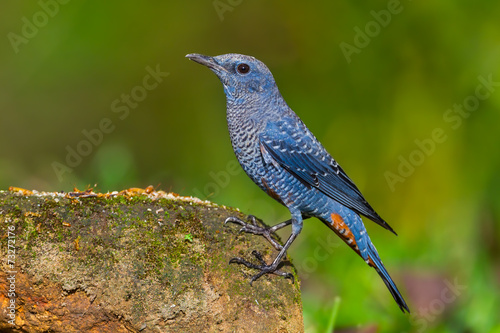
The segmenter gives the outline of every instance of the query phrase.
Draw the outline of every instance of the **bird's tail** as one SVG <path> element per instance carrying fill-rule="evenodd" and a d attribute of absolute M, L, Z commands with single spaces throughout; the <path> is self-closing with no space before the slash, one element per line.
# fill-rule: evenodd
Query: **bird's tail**
<path fill-rule="evenodd" d="M 325 218 L 322 221 L 329 227 L 372 267 L 374 267 L 386 285 L 395 300 L 403 312 L 407 311 L 409 313 L 410 311 L 407 305 L 392 279 L 383 264 L 362 223 L 361 219 L 357 214 L 351 215 L 352 219 L 345 222 L 343 218 L 338 214 L 332 213 L 329 220 Z"/>
<path fill-rule="evenodd" d="M 411 313 L 406 303 L 391 277 L 385 268 L 373 244 L 369 244 L 368 249 L 368 258 L 369 256 L 368 264 L 373 267 L 374 267 L 377 272 L 380 276 L 386 285 L 393 297 L 396 302 L 404 314 L 405 310 L 409 313 Z"/>

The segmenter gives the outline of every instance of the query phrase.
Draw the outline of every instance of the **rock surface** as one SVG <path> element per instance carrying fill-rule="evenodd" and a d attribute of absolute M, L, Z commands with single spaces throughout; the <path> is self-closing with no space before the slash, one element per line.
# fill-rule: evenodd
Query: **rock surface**
<path fill-rule="evenodd" d="M 91 192 L 48 193 L 12 188 L 8 191 L 0 191 L 0 224 L 2 268 L 0 274 L 0 332 L 288 332 L 304 332 L 299 284 L 274 275 L 262 277 L 251 286 L 248 278 L 256 272 L 240 265 L 227 263 L 233 256 L 240 256 L 252 260 L 251 251 L 257 249 L 269 263 L 277 252 L 262 237 L 240 233 L 237 225 L 223 225 L 224 218 L 234 215 L 245 218 L 239 211 L 194 198 L 188 198 L 147 189 L 134 189 L 104 194 Z M 288 262 L 282 269 L 297 274 Z"/>

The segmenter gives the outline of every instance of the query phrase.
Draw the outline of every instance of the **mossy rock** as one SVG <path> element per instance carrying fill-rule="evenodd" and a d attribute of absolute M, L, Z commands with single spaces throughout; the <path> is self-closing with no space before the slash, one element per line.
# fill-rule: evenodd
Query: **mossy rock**
<path fill-rule="evenodd" d="M 273 275 L 263 276 L 250 286 L 249 277 L 256 272 L 243 266 L 228 264 L 231 258 L 237 256 L 253 259 L 250 253 L 255 249 L 261 252 L 269 263 L 278 252 L 262 237 L 240 233 L 238 226 L 222 224 L 229 215 L 247 218 L 237 210 L 194 198 L 183 197 L 159 191 L 134 189 L 98 195 L 92 191 L 64 193 L 42 193 L 13 188 L 9 191 L 0 191 L 0 211 L 1 257 L 14 259 L 10 262 L 4 259 L 0 277 L 0 303 L 4 309 L 0 315 L 0 332 L 304 332 L 299 283 Z M 16 300 L 14 319 L 8 308 L 12 298 Z M 296 275 L 293 267 L 288 261 L 282 269 Z M 8 296 L 14 280 L 15 298 Z"/>

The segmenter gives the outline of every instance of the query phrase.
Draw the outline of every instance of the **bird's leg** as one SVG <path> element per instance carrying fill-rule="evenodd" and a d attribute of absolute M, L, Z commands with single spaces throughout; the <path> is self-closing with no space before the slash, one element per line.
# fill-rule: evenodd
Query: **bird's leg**
<path fill-rule="evenodd" d="M 248 223 L 236 217 L 229 217 L 225 220 L 224 224 L 229 222 L 238 224 L 242 226 L 239 232 L 245 232 L 263 236 L 265 238 L 279 251 L 282 250 L 283 247 L 272 237 L 275 232 L 280 229 L 291 224 L 292 223 L 292 219 L 286 221 L 278 224 L 272 227 L 264 227 L 258 226 L 256 220 L 255 216 L 251 215 L 249 216 L 251 223 Z"/>
<path fill-rule="evenodd" d="M 278 267 L 281 261 L 286 254 L 286 252 L 290 246 L 297 236 L 299 232 L 292 231 L 292 233 L 284 245 L 281 249 L 279 253 L 270 265 L 267 265 L 263 259 L 261 254 L 257 251 L 252 251 L 252 253 L 257 259 L 260 263 L 260 265 L 253 264 L 239 257 L 232 258 L 229 263 L 235 263 L 242 264 L 248 267 L 260 270 L 260 272 L 253 276 L 250 280 L 250 285 L 252 283 L 263 275 L 270 273 L 289 278 L 294 282 L 294 278 L 292 274 L 284 272 L 277 270 Z"/>

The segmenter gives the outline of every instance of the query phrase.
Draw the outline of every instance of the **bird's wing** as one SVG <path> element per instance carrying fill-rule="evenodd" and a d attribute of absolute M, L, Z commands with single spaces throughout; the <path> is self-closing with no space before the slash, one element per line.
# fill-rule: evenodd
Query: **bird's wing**
<path fill-rule="evenodd" d="M 365 199 L 359 190 L 336 161 L 331 156 L 300 120 L 286 118 L 279 121 L 269 123 L 265 132 L 260 135 L 261 150 L 265 150 L 264 160 L 271 158 L 277 163 L 307 186 L 316 188 L 321 192 L 352 210 L 367 217 L 383 227 L 395 233 L 393 229 L 378 215 Z"/>

